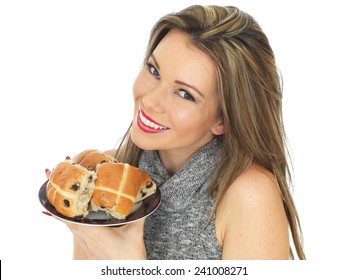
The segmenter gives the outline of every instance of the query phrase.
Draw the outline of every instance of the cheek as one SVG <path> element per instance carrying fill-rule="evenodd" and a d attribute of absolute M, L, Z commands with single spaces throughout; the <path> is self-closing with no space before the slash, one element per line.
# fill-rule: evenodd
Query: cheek
<path fill-rule="evenodd" d="M 206 125 L 206 121 L 203 114 L 198 110 L 193 109 L 185 106 L 178 107 L 174 106 L 170 106 L 171 116 L 173 117 L 172 119 L 172 123 L 178 130 L 189 132 L 194 130 L 199 129 L 204 126 L 205 123 Z"/>
<path fill-rule="evenodd" d="M 133 96 L 134 100 L 137 100 L 138 98 L 141 94 L 140 90 L 141 88 L 141 80 L 140 73 L 135 80 L 133 84 Z"/>
<path fill-rule="evenodd" d="M 198 107 L 194 104 L 193 106 L 170 106 L 170 115 L 172 118 L 171 122 L 175 128 L 183 133 L 195 133 L 204 132 L 209 130 L 216 118 L 214 111 L 209 104 L 206 106 Z"/>
<path fill-rule="evenodd" d="M 133 84 L 133 94 L 134 100 L 136 100 L 140 97 L 146 95 L 144 94 L 148 91 L 149 85 L 148 75 L 147 77 L 144 69 L 142 69 L 136 78 Z"/>

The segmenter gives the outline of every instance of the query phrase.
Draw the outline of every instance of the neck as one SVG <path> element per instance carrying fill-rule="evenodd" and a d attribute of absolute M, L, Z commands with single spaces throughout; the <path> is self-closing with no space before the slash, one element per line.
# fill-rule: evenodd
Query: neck
<path fill-rule="evenodd" d="M 199 143 L 199 145 L 195 145 L 188 147 L 190 148 L 182 149 L 161 150 L 157 150 L 161 161 L 168 174 L 172 176 L 174 174 L 178 171 L 182 169 L 191 159 L 197 150 L 198 150 L 203 147 L 207 144 L 214 139 L 208 139 L 210 140 L 205 143 Z"/>
<path fill-rule="evenodd" d="M 173 175 L 174 174 L 185 166 L 193 156 L 194 152 L 188 153 L 181 153 L 183 154 L 173 152 L 160 150 L 159 152 L 158 150 L 159 156 L 163 165 L 167 171 L 169 175 Z"/>

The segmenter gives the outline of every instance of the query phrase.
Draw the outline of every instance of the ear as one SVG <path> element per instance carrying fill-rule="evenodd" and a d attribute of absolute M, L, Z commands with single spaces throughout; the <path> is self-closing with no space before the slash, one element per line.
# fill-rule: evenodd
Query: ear
<path fill-rule="evenodd" d="M 220 135 L 224 134 L 224 125 L 223 121 L 219 119 L 211 128 L 211 132 L 215 135 L 217 136 Z"/>

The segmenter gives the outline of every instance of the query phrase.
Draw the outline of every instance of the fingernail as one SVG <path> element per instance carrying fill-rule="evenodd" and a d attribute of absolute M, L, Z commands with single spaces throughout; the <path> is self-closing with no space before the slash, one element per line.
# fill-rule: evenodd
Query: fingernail
<path fill-rule="evenodd" d="M 48 216 L 52 216 L 49 212 L 45 211 L 42 211 L 42 213 Z"/>
<path fill-rule="evenodd" d="M 70 156 L 66 156 L 66 160 L 70 160 L 71 159 Z"/>
<path fill-rule="evenodd" d="M 45 170 L 45 173 L 49 172 L 49 169 L 47 167 Z"/>

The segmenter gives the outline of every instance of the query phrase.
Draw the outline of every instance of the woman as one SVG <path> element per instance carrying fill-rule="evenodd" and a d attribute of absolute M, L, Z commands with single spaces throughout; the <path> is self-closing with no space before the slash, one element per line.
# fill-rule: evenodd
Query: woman
<path fill-rule="evenodd" d="M 234 7 L 202 6 L 193 6 L 176 13 L 165 16 L 158 21 L 152 30 L 143 67 L 134 83 L 134 120 L 116 153 L 118 159 L 146 170 L 156 182 L 162 193 L 162 203 L 158 210 L 144 220 L 118 228 L 97 228 L 68 224 L 74 235 L 74 258 L 109 259 L 286 259 L 294 256 L 289 244 L 292 237 L 297 257 L 305 259 L 300 238 L 300 223 L 288 186 L 290 180 L 281 110 L 281 84 L 272 50 L 264 33 L 252 17 Z"/>

